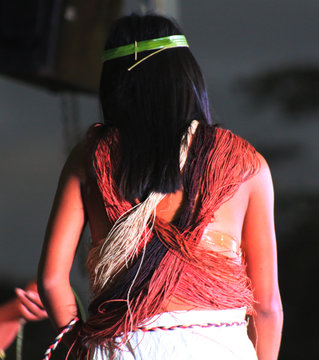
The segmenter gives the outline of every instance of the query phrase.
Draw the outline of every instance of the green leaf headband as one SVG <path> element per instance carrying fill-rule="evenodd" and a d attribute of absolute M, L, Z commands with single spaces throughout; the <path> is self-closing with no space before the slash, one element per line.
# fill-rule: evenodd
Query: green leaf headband
<path fill-rule="evenodd" d="M 183 47 L 189 47 L 186 39 L 184 35 L 173 35 L 171 36 L 154 39 L 137 42 L 137 40 L 133 43 L 115 48 L 106 50 L 102 54 L 102 58 L 103 62 L 128 55 L 135 54 L 135 61 L 137 61 L 137 53 L 145 51 L 158 50 L 143 58 L 127 70 L 129 71 L 143 61 L 152 56 L 162 51 L 170 48 Z"/>

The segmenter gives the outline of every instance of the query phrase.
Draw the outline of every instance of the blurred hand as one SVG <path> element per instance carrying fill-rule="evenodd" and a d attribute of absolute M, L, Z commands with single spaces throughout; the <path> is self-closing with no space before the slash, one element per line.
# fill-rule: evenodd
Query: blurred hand
<path fill-rule="evenodd" d="M 17 297 L 0 306 L 0 349 L 6 350 L 14 340 L 20 327 L 19 319 L 24 319 L 24 321 L 38 321 L 47 318 L 47 314 L 43 307 L 37 291 L 37 287 L 35 281 L 27 285 L 25 290 L 18 288 L 15 290 Z"/>
<path fill-rule="evenodd" d="M 18 304 L 18 310 L 21 317 L 27 321 L 37 321 L 42 320 L 48 317 L 47 313 L 44 308 L 37 291 L 37 286 L 35 282 L 30 282 L 25 289 L 25 290 L 18 288 L 15 289 L 16 294 L 19 301 Z"/>

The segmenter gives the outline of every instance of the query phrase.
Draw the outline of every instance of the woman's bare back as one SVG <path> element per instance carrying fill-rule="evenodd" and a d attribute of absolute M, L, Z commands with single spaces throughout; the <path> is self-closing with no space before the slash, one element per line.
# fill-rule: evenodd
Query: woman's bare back
<path fill-rule="evenodd" d="M 212 216 L 212 221 L 209 225 L 210 230 L 230 235 L 232 238 L 236 239 L 238 247 L 240 247 L 241 239 L 241 234 L 249 199 L 250 188 L 249 181 L 243 183 L 232 197 L 220 206 L 220 207 Z M 107 217 L 102 197 L 97 185 L 93 179 L 88 179 L 83 186 L 83 197 L 91 230 L 92 242 L 95 243 L 106 237 L 111 227 L 111 225 Z M 171 222 L 181 210 L 183 206 L 183 191 L 180 190 L 175 193 L 167 194 L 159 204 L 156 211 L 157 216 L 167 222 Z"/>

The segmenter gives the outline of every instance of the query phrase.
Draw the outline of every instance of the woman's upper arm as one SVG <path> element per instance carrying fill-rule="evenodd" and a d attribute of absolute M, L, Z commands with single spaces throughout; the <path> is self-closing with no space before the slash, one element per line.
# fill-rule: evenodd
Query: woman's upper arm
<path fill-rule="evenodd" d="M 85 211 L 81 194 L 81 184 L 83 180 L 83 169 L 81 168 L 82 146 L 78 145 L 72 152 L 65 164 L 60 177 L 57 190 L 48 223 L 39 266 L 39 277 L 43 286 L 48 287 L 55 285 L 62 280 L 69 281 L 69 275 L 77 247 L 86 220 Z"/>
<path fill-rule="evenodd" d="M 277 253 L 274 220 L 274 194 L 271 174 L 268 166 L 264 158 L 259 154 L 261 164 L 261 168 L 258 174 L 253 177 L 250 181 L 250 195 L 243 228 L 242 241 L 242 246 L 247 266 L 247 273 L 251 280 L 255 298 L 257 302 L 256 308 L 262 311 L 268 312 L 276 307 L 280 306 L 280 297 L 278 285 L 277 262 Z"/>

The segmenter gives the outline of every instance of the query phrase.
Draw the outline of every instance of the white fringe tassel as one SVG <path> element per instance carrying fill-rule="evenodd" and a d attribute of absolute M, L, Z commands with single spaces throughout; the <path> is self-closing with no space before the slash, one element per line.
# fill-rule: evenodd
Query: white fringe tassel
<path fill-rule="evenodd" d="M 105 240 L 100 247 L 94 250 L 90 257 L 94 257 L 95 271 L 93 283 L 91 284 L 94 294 L 99 294 L 124 267 L 129 267 L 132 260 L 137 254 L 139 248 L 143 241 L 147 242 L 148 238 L 151 234 L 155 220 L 156 209 L 161 200 L 165 197 L 165 194 L 152 192 L 144 202 L 139 203 L 122 215 L 115 223 Z M 191 138 L 195 131 L 198 125 L 198 121 L 194 120 L 190 126 L 187 135 L 182 141 L 180 155 L 180 170 L 184 167 Z"/>

